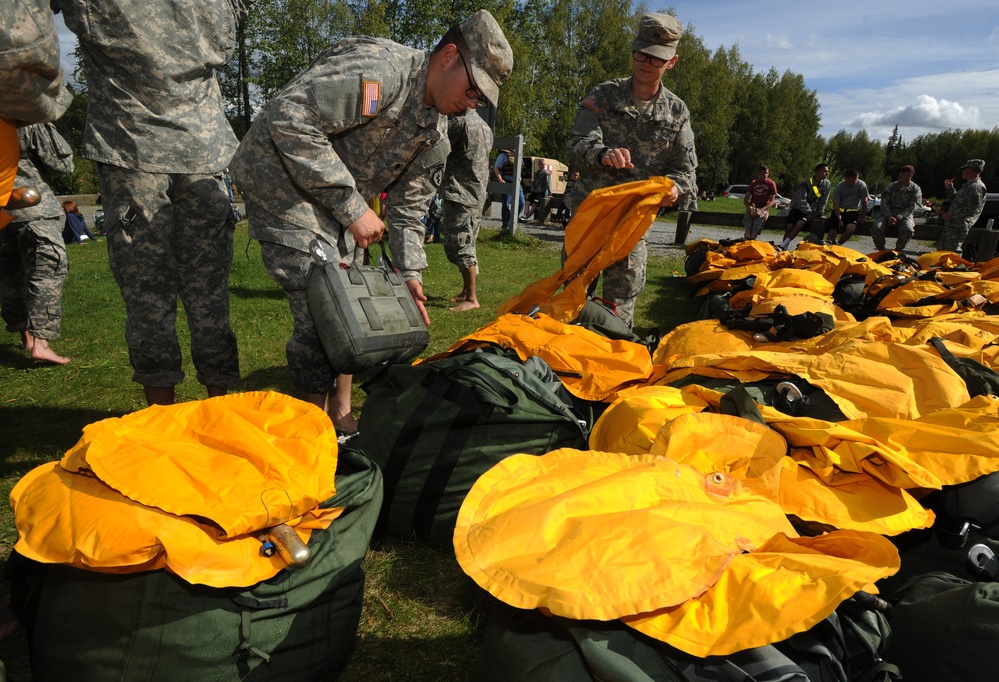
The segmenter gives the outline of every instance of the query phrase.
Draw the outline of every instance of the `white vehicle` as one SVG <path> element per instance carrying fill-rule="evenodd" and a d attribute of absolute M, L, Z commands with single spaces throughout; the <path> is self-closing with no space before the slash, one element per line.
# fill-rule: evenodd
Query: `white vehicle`
<path fill-rule="evenodd" d="M 742 184 L 738 185 L 729 185 L 721 192 L 720 197 L 724 197 L 736 199 L 742 201 L 744 198 L 748 190 L 748 185 Z"/>

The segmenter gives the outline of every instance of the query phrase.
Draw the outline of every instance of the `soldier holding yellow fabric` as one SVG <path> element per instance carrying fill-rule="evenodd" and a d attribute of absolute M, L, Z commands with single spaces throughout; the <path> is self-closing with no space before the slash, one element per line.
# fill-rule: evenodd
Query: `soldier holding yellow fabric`
<path fill-rule="evenodd" d="M 353 36 L 334 45 L 268 103 L 242 141 L 230 167 L 246 198 L 251 237 L 261 241 L 264 264 L 274 280 L 284 288 L 294 317 L 294 332 L 286 347 L 291 375 L 307 400 L 327 409 L 336 425 L 351 432 L 357 425 L 350 413 L 350 377 L 344 374 L 339 380 L 322 347 L 308 307 L 306 292 L 310 242 L 317 238 L 337 260 L 350 263 L 356 246 L 363 247 L 380 240 L 385 225 L 366 203 L 388 187 L 391 197 L 386 217 L 394 260 L 426 320 L 420 272 L 427 266 L 423 245 L 424 230 L 420 220 L 435 189 L 440 186 L 448 152 L 447 115 L 477 107 L 483 98 L 496 105 L 500 85 L 508 78 L 513 64 L 512 51 L 495 19 L 483 9 L 449 30 L 431 53 L 381 39 Z"/>
<path fill-rule="evenodd" d="M 596 86 L 579 105 L 567 146 L 569 165 L 583 174 L 566 201 L 573 212 L 592 190 L 657 176 L 666 176 L 675 183 L 672 193 L 664 205 L 671 205 L 679 196 L 694 191 L 694 172 L 697 162 L 688 109 L 684 102 L 662 85 L 662 76 L 678 62 L 676 47 L 683 33 L 682 25 L 676 18 L 665 14 L 650 14 L 642 17 L 633 46 L 632 77 L 604 82 Z M 626 258 L 604 270 L 604 298 L 616 304 L 618 314 L 630 326 L 633 322 L 635 301 L 644 288 L 647 254 L 644 238 Z"/>

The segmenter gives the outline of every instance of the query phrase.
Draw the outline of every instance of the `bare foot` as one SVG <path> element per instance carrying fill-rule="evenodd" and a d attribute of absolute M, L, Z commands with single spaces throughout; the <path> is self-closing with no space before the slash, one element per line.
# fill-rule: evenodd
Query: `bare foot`
<path fill-rule="evenodd" d="M 452 312 L 461 312 L 468 311 L 480 308 L 478 301 L 465 300 L 457 305 L 449 309 Z"/>
<path fill-rule="evenodd" d="M 449 303 L 456 303 L 463 302 L 468 300 L 468 295 L 464 292 L 462 292 L 449 299 Z"/>
<path fill-rule="evenodd" d="M 64 365 L 70 362 L 70 359 L 59 355 L 50 348 L 47 341 L 43 339 L 35 339 L 30 348 L 30 357 L 35 360 L 40 361 L 47 362 L 58 365 Z"/>
<path fill-rule="evenodd" d="M 349 434 L 358 431 L 358 422 L 350 413 L 340 416 L 336 416 L 330 415 L 334 425 L 336 428 Z"/>

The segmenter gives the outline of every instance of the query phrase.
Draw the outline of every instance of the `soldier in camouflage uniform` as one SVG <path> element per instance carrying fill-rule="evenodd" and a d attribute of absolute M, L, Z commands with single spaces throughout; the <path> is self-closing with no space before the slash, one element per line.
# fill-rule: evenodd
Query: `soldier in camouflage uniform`
<path fill-rule="evenodd" d="M 944 183 L 947 192 L 948 210 L 942 213 L 945 226 L 936 244 L 938 250 L 952 251 L 961 254 L 962 246 L 972 226 L 980 216 L 985 204 L 987 189 L 980 177 L 984 169 L 985 161 L 980 159 L 970 159 L 962 167 L 962 177 L 965 181 L 960 190 L 955 190 L 953 180 L 948 178 Z"/>
<path fill-rule="evenodd" d="M 34 359 L 55 364 L 67 364 L 69 359 L 59 355 L 49 346 L 49 341 L 60 338 L 62 287 L 68 272 L 66 248 L 62 238 L 63 212 L 61 205 L 39 172 L 39 168 L 53 174 L 72 173 L 74 166 L 70 149 L 51 123 L 18 128 L 20 155 L 16 185 L 35 187 L 41 195 L 41 201 L 35 206 L 13 212 L 13 222 L 0 233 L 0 307 L 8 331 L 21 333 L 23 345 Z"/>
<path fill-rule="evenodd" d="M 0 207 L 6 206 L 18 171 L 19 142 L 14 125 L 53 121 L 63 114 L 71 100 L 71 95 L 62 82 L 62 72 L 59 66 L 59 46 L 49 0 L 0 1 L 0 58 L 0 168 Z M 11 215 L 0 210 L 0 229 L 11 221 Z"/>
<path fill-rule="evenodd" d="M 900 170 L 897 181 L 891 183 L 882 194 L 880 201 L 881 217 L 871 229 L 871 236 L 877 250 L 886 249 L 886 228 L 891 225 L 898 226 L 898 235 L 895 247 L 895 251 L 902 251 L 914 233 L 914 211 L 922 202 L 921 188 L 911 180 L 915 169 L 910 165 L 903 165 Z"/>
<path fill-rule="evenodd" d="M 251 237 L 260 240 L 264 263 L 273 279 L 284 288 L 294 317 L 294 331 L 286 347 L 290 372 L 306 400 L 326 409 L 337 426 L 351 432 L 357 425 L 350 413 L 350 376 L 338 376 L 324 352 L 308 308 L 306 293 L 310 242 L 315 238 L 342 262 L 351 262 L 356 247 L 364 248 L 380 239 L 386 224 L 368 207 L 368 201 L 389 187 L 391 195 L 386 217 L 393 257 L 426 321 L 421 274 L 427 263 L 423 247 L 424 229 L 421 219 L 436 188 L 440 186 L 449 149 L 445 116 L 478 106 L 484 98 L 496 105 L 500 85 L 509 77 L 513 62 L 512 51 L 494 18 L 484 9 L 450 29 L 432 52 L 423 52 L 382 39 L 354 37 L 341 41 L 320 55 L 307 70 L 298 75 L 262 110 L 241 143 L 230 167 L 246 198 Z"/>
<path fill-rule="evenodd" d="M 582 177 L 565 200 L 573 212 L 593 189 L 661 176 L 669 177 L 675 184 L 664 205 L 672 205 L 680 195 L 693 192 L 697 159 L 688 110 L 684 102 L 662 85 L 661 80 L 666 70 L 673 68 L 677 62 L 676 47 L 684 29 L 678 20 L 666 14 L 650 14 L 642 17 L 633 46 L 632 77 L 598 84 L 580 104 L 569 137 L 567 149 L 569 166 L 582 171 Z M 618 313 L 627 324 L 633 324 L 635 300 L 645 287 L 647 251 L 644 238 L 625 259 L 604 270 L 604 298 L 616 304 Z"/>
<path fill-rule="evenodd" d="M 444 206 L 441 229 L 445 252 L 449 261 L 458 267 L 462 275 L 464 289 L 450 300 L 458 304 L 450 310 L 460 312 L 479 308 L 476 286 L 477 266 L 476 243 L 489 174 L 489 153 L 493 144 L 493 132 L 482 117 L 470 111 L 463 115 L 454 116 L 449 122 L 448 135 L 451 149 L 447 159 L 445 173 L 440 192 L 444 200 Z"/>
<path fill-rule="evenodd" d="M 126 334 L 134 381 L 144 386 L 147 403 L 172 404 L 175 385 L 183 381 L 182 358 L 175 327 L 178 295 L 183 302 L 191 335 L 191 351 L 199 382 L 206 386 L 209 396 L 222 395 L 239 381 L 237 342 L 230 326 L 228 278 L 232 260 L 234 217 L 221 178 L 238 142 L 225 116 L 214 70 L 228 62 L 235 45 L 237 23 L 245 17 L 248 3 L 241 0 L 209 0 L 193 3 L 182 0 L 53 0 L 53 7 L 63 12 L 67 26 L 77 35 L 89 89 L 89 107 L 83 154 L 97 162 L 108 229 L 109 262 L 127 307 Z"/>

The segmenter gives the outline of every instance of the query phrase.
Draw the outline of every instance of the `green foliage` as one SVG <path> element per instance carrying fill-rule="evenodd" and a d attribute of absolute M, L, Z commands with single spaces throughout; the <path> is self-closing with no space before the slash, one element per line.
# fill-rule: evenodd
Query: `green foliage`
<path fill-rule="evenodd" d="M 85 90 L 79 92 L 79 87 L 69 86 L 74 95 L 72 102 L 64 115 L 55 122 L 56 128 L 71 146 L 74 154 L 74 172 L 48 178 L 48 184 L 57 195 L 93 194 L 99 192 L 99 182 L 95 163 L 82 157 L 83 141 L 86 123 L 88 95 Z"/>

